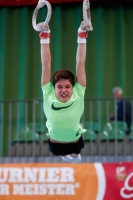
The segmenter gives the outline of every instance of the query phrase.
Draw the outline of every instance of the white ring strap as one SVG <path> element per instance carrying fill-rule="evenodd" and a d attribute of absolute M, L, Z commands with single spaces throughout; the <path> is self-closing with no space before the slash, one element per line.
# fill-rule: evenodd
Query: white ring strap
<path fill-rule="evenodd" d="M 46 30 L 44 28 L 42 31 L 41 27 L 37 26 L 36 21 L 37 16 L 40 8 L 37 6 L 34 11 L 32 19 L 32 24 L 34 29 L 39 32 L 44 31 Z M 47 24 L 48 25 L 51 18 L 52 10 L 51 6 L 49 2 L 45 0 L 43 0 L 43 5 L 44 3 L 43 7 L 44 6 L 46 5 L 48 10 L 47 16 L 45 22 L 44 20 L 44 24 Z"/>
<path fill-rule="evenodd" d="M 93 29 L 91 22 L 90 6 L 90 4 L 89 0 L 84 0 L 83 3 L 83 17 L 85 24 L 89 24 L 89 28 L 88 26 L 87 31 L 92 31 Z"/>

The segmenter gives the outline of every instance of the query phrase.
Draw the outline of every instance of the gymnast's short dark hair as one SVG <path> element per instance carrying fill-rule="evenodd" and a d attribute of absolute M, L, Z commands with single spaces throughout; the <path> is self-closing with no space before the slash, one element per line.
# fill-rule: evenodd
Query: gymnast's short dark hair
<path fill-rule="evenodd" d="M 55 85 L 60 79 L 64 79 L 69 80 L 73 87 L 75 83 L 75 77 L 73 73 L 67 69 L 59 69 L 61 70 L 56 71 L 53 76 L 52 81 L 54 88 L 55 86 Z"/>

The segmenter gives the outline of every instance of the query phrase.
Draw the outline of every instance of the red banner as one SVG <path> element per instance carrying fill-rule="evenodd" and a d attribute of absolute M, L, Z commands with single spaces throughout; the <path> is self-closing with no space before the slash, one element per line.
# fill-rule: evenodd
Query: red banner
<path fill-rule="evenodd" d="M 44 164 L 40 163 L 32 164 L 25 163 L 21 164 L 4 164 L 0 165 L 0 200 L 36 200 L 34 199 L 42 200 L 46 199 L 49 200 L 56 200 L 54 199 L 63 200 L 125 200 L 133 200 L 133 163 L 119 163 L 111 164 L 113 163 L 103 164 L 99 163 L 89 164 L 72 164 L 64 163 Z"/>
<path fill-rule="evenodd" d="M 104 200 L 113 199 L 122 200 L 124 199 L 133 200 L 133 163 L 122 163 L 120 164 L 103 164 L 104 172 L 105 172 L 106 182 L 106 189 L 104 197 Z"/>
<path fill-rule="evenodd" d="M 20 6 L 33 5 L 37 5 L 38 1 L 39 0 L 0 0 L 0 6 Z M 83 2 L 83 0 L 49 0 L 49 1 L 51 4 L 56 3 L 64 3 L 79 2 Z"/>

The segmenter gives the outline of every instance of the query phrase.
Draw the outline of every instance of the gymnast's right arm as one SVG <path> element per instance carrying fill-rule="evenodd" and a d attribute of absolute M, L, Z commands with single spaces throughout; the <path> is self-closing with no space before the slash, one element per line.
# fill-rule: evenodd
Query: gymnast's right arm
<path fill-rule="evenodd" d="M 48 83 L 49 81 L 50 83 L 51 73 L 51 56 L 50 51 L 49 44 L 41 44 L 41 55 L 42 69 L 41 84 L 42 86 Z"/>
<path fill-rule="evenodd" d="M 50 33 L 49 26 L 47 25 L 44 26 L 47 28 L 47 31 L 46 31 L 40 33 L 41 52 L 41 57 L 42 69 L 41 84 L 43 86 L 48 83 L 50 82 L 51 76 L 51 56 L 49 44 L 50 42 Z"/>

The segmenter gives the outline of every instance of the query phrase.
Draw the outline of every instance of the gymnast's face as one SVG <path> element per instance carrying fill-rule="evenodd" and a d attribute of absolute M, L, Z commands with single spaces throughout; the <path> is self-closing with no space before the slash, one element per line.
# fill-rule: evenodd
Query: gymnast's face
<path fill-rule="evenodd" d="M 70 81 L 71 80 L 65 79 L 60 79 L 55 85 L 55 92 L 56 96 L 59 100 L 60 101 L 64 103 L 68 101 L 71 97 L 73 92 L 73 87 Z"/>

